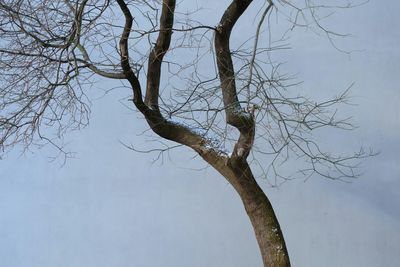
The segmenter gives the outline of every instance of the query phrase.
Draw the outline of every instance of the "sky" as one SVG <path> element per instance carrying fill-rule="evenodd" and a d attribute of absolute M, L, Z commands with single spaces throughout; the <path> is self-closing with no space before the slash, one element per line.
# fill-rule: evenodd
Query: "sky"
<path fill-rule="evenodd" d="M 28 152 L 21 156 L 16 150 L 0 161 L 0 267 L 103 267 L 211 266 L 262 266 L 257 244 L 249 221 L 238 197 L 230 185 L 211 168 L 201 169 L 206 165 L 190 158 L 193 154 L 184 149 L 171 152 L 171 159 L 153 162 L 155 155 L 134 153 L 121 145 L 121 141 L 132 143 L 141 148 L 147 147 L 146 138 L 138 134 L 147 128 L 144 121 L 120 103 L 121 94 L 114 92 L 94 102 L 90 125 L 82 131 L 68 134 L 68 148 L 77 152 L 76 158 L 68 160 L 64 166 L 50 161 L 46 150 Z M 400 23 L 397 18 L 400 3 L 392 0 L 383 3 L 374 1 L 338 15 L 335 27 L 351 32 L 353 36 L 342 41 L 345 46 L 359 51 L 349 56 L 335 50 L 323 36 L 317 36 L 309 31 L 301 31 L 293 35 L 285 66 L 304 80 L 304 90 L 316 90 L 319 96 L 331 96 L 355 81 L 352 94 L 357 105 L 346 107 L 345 112 L 351 114 L 359 127 L 355 131 L 340 135 L 330 132 L 324 137 L 334 149 L 343 150 L 364 145 L 373 147 L 380 154 L 365 161 L 363 167 L 364 174 L 350 184 L 314 177 L 307 181 L 297 180 L 286 183 L 278 188 L 271 188 L 265 180 L 259 182 L 271 200 L 281 224 L 293 266 L 306 267 L 349 267 L 354 266 L 377 267 L 396 267 L 400 261 L 400 192 L 400 160 L 398 154 L 400 150 L 400 92 L 398 82 L 400 71 L 399 31 Z M 202 1 L 211 7 L 212 1 Z"/>

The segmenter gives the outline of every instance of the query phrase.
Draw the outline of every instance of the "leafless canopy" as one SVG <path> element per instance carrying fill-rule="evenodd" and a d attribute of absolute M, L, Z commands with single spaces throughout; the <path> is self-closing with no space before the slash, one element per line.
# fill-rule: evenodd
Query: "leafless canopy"
<path fill-rule="evenodd" d="M 337 156 L 324 152 L 313 138 L 313 133 L 323 127 L 353 129 L 352 124 L 346 119 L 336 119 L 336 104 L 346 103 L 348 90 L 334 98 L 318 103 L 301 94 L 297 87 L 299 83 L 295 78 L 284 73 L 276 55 L 288 49 L 286 37 L 294 29 L 305 27 L 325 35 L 335 47 L 335 38 L 342 36 L 324 27 L 324 19 L 337 9 L 352 7 L 345 1 L 233 0 L 226 8 L 219 22 L 210 22 L 206 9 L 192 7 L 183 1 L 178 6 L 174 0 L 118 0 L 114 1 L 102 0 L 0 0 L 0 148 L 4 151 L 18 144 L 26 147 L 50 143 L 62 149 L 60 141 L 67 130 L 78 129 L 88 124 L 90 109 L 90 96 L 88 90 L 96 79 L 116 79 L 132 91 L 132 101 L 156 134 L 162 137 L 190 147 L 207 160 L 215 158 L 229 162 L 246 161 L 259 166 L 265 176 L 288 179 L 276 168 L 289 159 L 302 160 L 301 174 L 308 176 L 314 173 L 333 179 L 344 179 L 358 176 L 356 169 L 358 160 L 368 155 L 363 150 L 348 156 Z M 236 23 L 250 4 L 260 10 L 255 18 L 244 17 L 254 25 L 251 34 L 232 32 Z M 279 36 L 271 34 L 270 22 L 277 19 L 284 21 L 285 29 Z M 257 162 L 257 153 L 265 154 L 269 162 Z M 231 33 L 236 36 L 230 41 Z"/>

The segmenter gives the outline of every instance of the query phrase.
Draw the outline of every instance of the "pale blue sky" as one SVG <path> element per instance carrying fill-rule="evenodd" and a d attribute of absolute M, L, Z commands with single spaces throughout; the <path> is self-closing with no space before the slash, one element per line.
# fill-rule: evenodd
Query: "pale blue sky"
<path fill-rule="evenodd" d="M 69 160 L 64 167 L 48 161 L 46 151 L 36 151 L 20 156 L 13 152 L 0 162 L 0 267 L 121 267 L 132 266 L 145 267 L 172 266 L 176 267 L 261 266 L 261 260 L 251 227 L 239 200 L 232 188 L 214 170 L 196 171 L 185 169 L 192 154 L 183 149 L 176 151 L 171 161 L 151 163 L 154 155 L 138 154 L 128 150 L 118 142 L 122 140 L 145 146 L 144 137 L 136 135 L 146 128 L 144 122 L 118 102 L 125 92 L 116 92 L 94 102 L 90 127 L 68 135 L 69 149 L 78 152 L 76 159 Z M 315 176 L 307 182 L 297 181 L 287 183 L 278 189 L 269 188 L 266 182 L 260 181 L 273 203 L 283 229 L 293 266 L 298 267 L 396 267 L 400 261 L 400 166 L 399 152 L 400 148 L 400 93 L 398 80 L 400 75 L 400 23 L 397 16 L 400 6 L 397 0 L 374 1 L 345 13 L 336 19 L 338 29 L 345 29 L 355 36 L 344 40 L 345 47 L 364 50 L 349 57 L 333 49 L 325 39 L 308 32 L 297 33 L 291 40 L 293 50 L 287 51 L 287 68 L 304 80 L 304 90 L 318 90 L 318 95 L 332 95 L 354 82 L 354 101 L 359 105 L 346 108 L 360 127 L 355 131 L 346 135 L 327 134 L 326 138 L 334 149 L 344 150 L 364 144 L 370 145 L 380 151 L 380 155 L 365 162 L 363 176 L 351 184 L 329 181 Z M 204 166 L 193 161 L 192 167 Z"/>

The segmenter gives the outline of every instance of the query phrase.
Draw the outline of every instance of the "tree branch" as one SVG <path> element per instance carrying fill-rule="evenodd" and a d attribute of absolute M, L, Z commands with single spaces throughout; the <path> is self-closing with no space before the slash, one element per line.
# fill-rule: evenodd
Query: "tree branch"
<path fill-rule="evenodd" d="M 175 0 L 163 0 L 162 14 L 160 20 L 160 30 L 157 42 L 150 55 L 149 62 L 146 98 L 147 106 L 143 101 L 139 82 L 132 70 L 129 63 L 128 44 L 128 40 L 132 25 L 133 18 L 126 4 L 123 0 L 117 0 L 120 7 L 123 12 L 126 19 L 126 23 L 120 40 L 121 60 L 121 64 L 126 78 L 130 83 L 134 92 L 134 103 L 139 110 L 145 117 L 151 128 L 155 133 L 164 138 L 187 146 L 202 154 L 214 154 L 218 156 L 218 151 L 206 147 L 211 141 L 206 138 L 202 135 L 182 124 L 176 123 L 165 119 L 159 111 L 158 106 L 158 95 L 161 71 L 162 60 L 169 47 L 171 39 L 175 4 Z M 222 159 L 221 155 L 218 157 Z"/>
<path fill-rule="evenodd" d="M 162 4 L 162 11 L 160 19 L 160 28 L 158 37 L 156 43 L 154 47 L 150 53 L 148 63 L 147 86 L 146 90 L 145 103 L 150 107 L 154 109 L 159 110 L 158 104 L 159 90 L 161 71 L 161 67 L 164 55 L 165 55 L 169 48 L 171 40 L 172 30 L 174 19 L 174 13 L 176 2 L 175 0 L 164 0 Z"/>
<path fill-rule="evenodd" d="M 246 159 L 250 151 L 254 141 L 255 125 L 253 114 L 246 112 L 241 106 L 239 102 L 235 80 L 235 73 L 233 65 L 229 43 L 232 30 L 235 24 L 248 7 L 252 2 L 252 0 L 234 0 L 225 11 L 217 28 L 215 36 L 215 47 L 217 59 L 217 64 L 219 73 L 227 123 L 237 128 L 240 132 L 240 136 L 234 148 L 232 155 L 232 159 Z"/>
<path fill-rule="evenodd" d="M 138 79 L 134 73 L 130 65 L 129 60 L 128 41 L 129 37 L 132 27 L 133 18 L 129 9 L 126 4 L 124 0 L 116 0 L 125 17 L 125 24 L 122 35 L 120 39 L 119 45 L 120 47 L 121 65 L 124 74 L 126 78 L 129 82 L 132 88 L 133 92 L 133 101 L 136 107 L 144 114 L 149 108 L 144 104 L 141 89 L 140 83 Z"/>

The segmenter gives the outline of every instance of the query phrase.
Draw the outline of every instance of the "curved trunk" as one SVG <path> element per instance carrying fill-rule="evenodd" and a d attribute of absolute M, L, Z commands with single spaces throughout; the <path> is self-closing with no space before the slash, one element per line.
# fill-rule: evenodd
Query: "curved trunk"
<path fill-rule="evenodd" d="M 270 201 L 257 183 L 247 163 L 236 163 L 231 167 L 235 177 L 226 177 L 231 183 L 239 194 L 252 224 L 260 250 L 263 259 L 264 267 L 289 267 L 290 265 L 289 257 L 283 235 L 278 221 Z M 232 182 L 232 178 L 234 178 L 234 183 Z"/>
<path fill-rule="evenodd" d="M 254 198 L 246 199 L 242 198 L 244 206 L 253 226 L 260 250 L 265 267 L 289 267 L 290 265 L 289 257 L 284 239 L 279 223 L 269 200 L 255 181 L 254 187 L 258 188 L 248 189 L 250 191 L 259 191 Z"/>
<path fill-rule="evenodd" d="M 269 200 L 254 178 L 253 174 L 247 161 L 239 158 L 230 158 L 227 160 L 220 157 L 218 153 L 210 153 L 210 151 L 205 152 L 200 149 L 196 151 L 212 166 L 221 174 L 225 177 L 228 182 L 233 186 L 238 193 L 244 205 L 246 211 L 251 221 L 262 256 L 264 267 L 290 267 L 290 262 L 288 253 L 282 232 L 278 221 L 272 206 Z"/>

